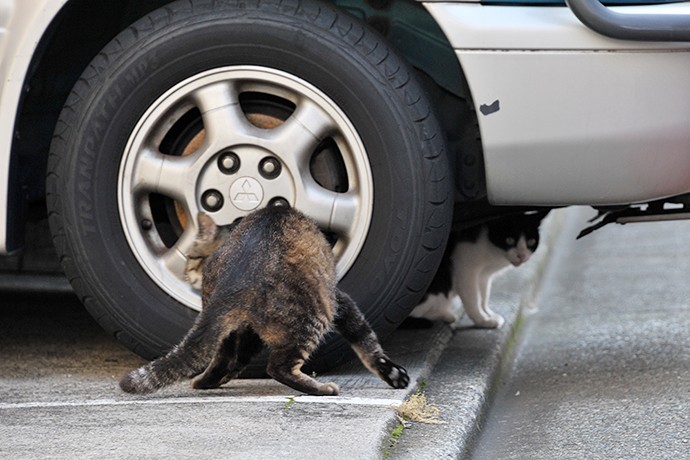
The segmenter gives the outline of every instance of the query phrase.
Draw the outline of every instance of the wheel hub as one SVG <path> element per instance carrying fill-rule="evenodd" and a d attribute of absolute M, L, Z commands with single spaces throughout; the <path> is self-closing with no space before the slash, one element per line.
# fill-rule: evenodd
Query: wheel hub
<path fill-rule="evenodd" d="M 259 207 L 262 202 L 264 194 L 261 184 L 254 178 L 249 176 L 245 176 L 239 178 L 233 182 L 229 192 L 231 203 L 238 209 L 242 211 L 251 211 Z"/>

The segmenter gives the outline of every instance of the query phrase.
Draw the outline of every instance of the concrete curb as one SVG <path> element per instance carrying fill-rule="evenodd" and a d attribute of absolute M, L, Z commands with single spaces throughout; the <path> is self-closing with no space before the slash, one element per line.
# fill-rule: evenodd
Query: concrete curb
<path fill-rule="evenodd" d="M 552 213 L 542 226 L 542 235 L 540 248 L 527 266 L 510 272 L 495 281 L 491 300 L 493 308 L 505 317 L 507 323 L 499 330 L 486 330 L 473 328 L 466 317 L 455 328 L 453 335 L 430 375 L 425 391 L 428 401 L 441 409 L 440 418 L 446 423 L 439 425 L 411 423 L 391 449 L 389 457 L 397 459 L 434 459 L 457 458 L 467 456 L 473 440 L 477 436 L 481 420 L 488 408 L 503 368 L 509 361 L 511 351 L 522 324 L 523 316 L 529 313 L 537 298 L 546 272 L 559 240 L 560 231 L 568 211 L 560 210 Z"/>

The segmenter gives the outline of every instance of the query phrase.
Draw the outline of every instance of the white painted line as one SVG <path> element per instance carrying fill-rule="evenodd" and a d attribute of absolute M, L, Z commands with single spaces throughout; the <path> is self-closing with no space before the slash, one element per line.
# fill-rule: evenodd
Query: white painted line
<path fill-rule="evenodd" d="M 283 403 L 291 402 L 309 404 L 343 405 L 364 406 L 397 407 L 403 402 L 398 399 L 370 398 L 327 396 L 318 396 L 300 395 L 298 396 L 236 397 L 231 396 L 207 397 L 169 398 L 119 400 L 111 399 L 98 399 L 94 400 L 51 402 L 0 403 L 0 410 L 45 408 L 81 407 L 116 406 L 174 405 L 184 404 L 227 403 Z"/>

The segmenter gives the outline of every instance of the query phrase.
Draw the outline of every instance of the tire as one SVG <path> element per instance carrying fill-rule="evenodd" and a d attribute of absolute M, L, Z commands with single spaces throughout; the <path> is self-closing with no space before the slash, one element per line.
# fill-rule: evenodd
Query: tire
<path fill-rule="evenodd" d="M 173 3 L 152 13 L 119 34 L 89 65 L 70 95 L 57 124 L 48 164 L 47 199 L 53 238 L 68 278 L 90 313 L 122 343 L 145 358 L 156 357 L 178 342 L 190 327 L 200 307 L 200 297 L 182 278 L 183 255 L 196 229 L 193 218 L 203 208 L 223 225 L 274 199 L 285 200 L 314 218 L 334 242 L 341 288 L 351 294 L 380 336 L 386 336 L 403 320 L 425 290 L 441 258 L 449 230 L 452 208 L 452 184 L 439 126 L 412 72 L 375 32 L 333 7 L 313 1 L 222 2 L 196 0 Z M 348 346 L 333 336 L 312 361 L 317 369 L 331 367 L 342 361 Z"/>

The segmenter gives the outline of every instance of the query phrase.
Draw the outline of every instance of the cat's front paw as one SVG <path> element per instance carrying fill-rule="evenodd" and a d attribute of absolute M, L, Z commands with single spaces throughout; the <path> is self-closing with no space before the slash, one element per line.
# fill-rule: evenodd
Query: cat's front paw
<path fill-rule="evenodd" d="M 377 369 L 380 377 L 392 387 L 398 389 L 402 389 L 408 386 L 410 379 L 408 373 L 403 367 L 396 364 L 386 358 L 380 358 L 377 363 Z"/>
<path fill-rule="evenodd" d="M 194 289 L 198 290 L 202 290 L 202 282 L 203 278 L 201 268 L 201 259 L 188 259 L 185 268 L 185 277 L 187 281 L 191 284 Z"/>
<path fill-rule="evenodd" d="M 478 321 L 475 321 L 476 326 L 484 328 L 499 329 L 505 322 L 504 318 L 501 315 L 493 313 L 488 319 L 482 319 Z"/>

